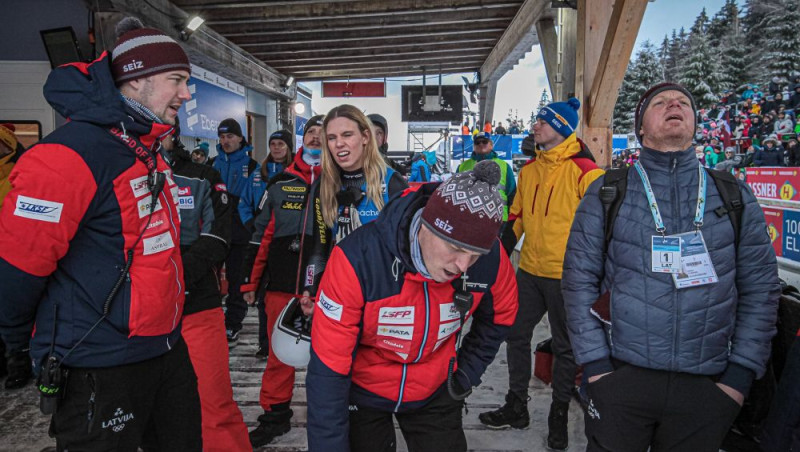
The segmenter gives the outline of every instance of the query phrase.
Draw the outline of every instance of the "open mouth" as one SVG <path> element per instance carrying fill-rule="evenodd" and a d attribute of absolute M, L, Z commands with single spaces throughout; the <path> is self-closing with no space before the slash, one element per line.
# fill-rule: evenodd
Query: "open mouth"
<path fill-rule="evenodd" d="M 672 114 L 672 115 L 667 116 L 666 120 L 668 121 L 673 120 L 683 121 L 683 117 L 680 115 L 676 114 Z"/>
<path fill-rule="evenodd" d="M 336 153 L 337 157 L 342 158 L 346 157 L 350 155 L 350 151 L 341 151 Z"/>

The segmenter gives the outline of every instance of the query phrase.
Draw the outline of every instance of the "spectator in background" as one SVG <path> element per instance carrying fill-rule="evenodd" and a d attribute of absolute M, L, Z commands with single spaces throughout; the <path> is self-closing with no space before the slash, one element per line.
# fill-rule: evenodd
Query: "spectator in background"
<path fill-rule="evenodd" d="M 268 182 L 275 176 L 280 173 L 294 161 L 294 152 L 293 137 L 292 133 L 286 130 L 281 130 L 271 134 L 268 141 L 269 150 L 269 154 L 262 164 L 261 169 L 262 180 Z"/>
<path fill-rule="evenodd" d="M 697 158 L 701 165 L 706 166 L 706 161 L 705 157 L 704 148 L 702 145 L 699 145 L 695 146 L 695 154 Z"/>
<path fill-rule="evenodd" d="M 501 123 L 500 121 L 495 129 L 495 134 L 502 135 L 508 134 L 507 133 L 507 131 L 503 125 L 503 124 L 502 120 Z"/>
<path fill-rule="evenodd" d="M 714 169 L 721 171 L 726 171 L 730 172 L 736 165 L 740 163 L 741 157 L 736 157 L 736 149 L 733 147 L 726 147 L 724 154 L 724 161 L 718 162 Z"/>
<path fill-rule="evenodd" d="M 518 124 L 517 121 L 513 121 L 511 124 L 509 131 L 509 134 L 513 135 L 520 134 L 521 132 Z"/>
<path fill-rule="evenodd" d="M 774 123 L 774 133 L 778 135 L 790 134 L 794 132 L 794 124 L 791 118 L 786 115 L 785 111 L 780 111 L 778 114 L 777 119 Z"/>
<path fill-rule="evenodd" d="M 218 133 L 220 142 L 217 146 L 218 153 L 213 162 L 213 168 L 219 172 L 227 188 L 231 203 L 234 208 L 233 213 L 230 250 L 225 262 L 226 276 L 229 283 L 226 304 L 226 330 L 229 347 L 234 347 L 238 342 L 238 335 L 248 309 L 240 291 L 243 276 L 241 271 L 244 253 L 253 231 L 253 221 L 266 186 L 261 176 L 260 165 L 249 156 L 252 146 L 244 139 L 240 125 L 234 118 L 227 118 L 218 125 Z"/>
<path fill-rule="evenodd" d="M 747 149 L 745 154 L 737 165 L 735 165 L 735 168 L 739 169 L 753 166 L 753 162 L 754 158 L 756 152 L 761 149 L 760 146 L 750 145 Z"/>
<path fill-rule="evenodd" d="M 775 95 L 781 92 L 781 88 L 780 84 L 781 80 L 780 77 L 774 76 L 771 80 L 768 86 L 768 90 L 769 94 L 774 96 Z"/>
<path fill-rule="evenodd" d="M 461 127 L 461 134 L 464 135 L 470 135 L 470 130 L 468 121 L 466 121 Z"/>
<path fill-rule="evenodd" d="M 378 150 L 382 157 L 386 166 L 392 169 L 402 175 L 406 175 L 408 171 L 408 168 L 392 159 L 388 155 L 388 124 L 386 119 L 380 114 L 371 114 L 367 116 L 371 123 Z"/>
<path fill-rule="evenodd" d="M 747 84 L 746 83 L 744 92 L 742 94 L 740 100 L 745 101 L 753 98 L 754 94 L 754 91 L 751 84 Z"/>
<path fill-rule="evenodd" d="M 792 167 L 796 167 L 800 166 L 800 145 L 797 138 L 791 138 L 788 142 L 786 148 L 786 152 L 788 159 L 788 166 Z"/>
<path fill-rule="evenodd" d="M 412 163 L 408 181 L 411 182 L 427 182 L 431 181 L 431 170 L 427 160 L 428 152 L 434 152 L 432 151 L 424 151 L 415 156 Z"/>
<path fill-rule="evenodd" d="M 194 163 L 203 164 L 207 164 L 209 160 L 209 144 L 206 142 L 202 142 L 197 145 L 196 149 L 192 149 L 191 158 Z"/>
<path fill-rule="evenodd" d="M 485 160 L 492 160 L 497 163 L 501 170 L 500 186 L 498 188 L 501 196 L 506 204 L 504 208 L 503 221 L 507 221 L 508 215 L 508 208 L 513 201 L 516 190 L 516 182 L 512 167 L 503 160 L 499 158 L 497 154 L 493 149 L 493 142 L 489 133 L 482 133 L 473 137 L 473 151 L 470 158 L 461 163 L 458 167 L 457 172 L 463 172 L 472 170 L 478 162 Z"/>
<path fill-rule="evenodd" d="M 785 166 L 784 159 L 784 150 L 782 146 L 780 146 L 776 135 L 772 134 L 767 137 L 764 141 L 764 146 L 761 150 L 756 152 L 753 160 L 754 166 L 760 167 Z"/>
<path fill-rule="evenodd" d="M 798 108 L 800 108 L 800 83 L 793 85 L 791 97 L 787 103 L 787 108 L 793 110 L 796 117 L 798 114 Z"/>
<path fill-rule="evenodd" d="M 483 132 L 491 134 L 493 130 L 492 125 L 489 121 L 486 121 L 483 128 Z"/>

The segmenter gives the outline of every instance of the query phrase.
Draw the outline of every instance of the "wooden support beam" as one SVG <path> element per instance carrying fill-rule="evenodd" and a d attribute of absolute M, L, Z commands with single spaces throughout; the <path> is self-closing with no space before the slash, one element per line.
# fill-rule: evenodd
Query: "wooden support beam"
<path fill-rule="evenodd" d="M 549 4 L 550 0 L 525 0 L 514 18 L 505 30 L 480 70 L 481 79 L 482 83 L 497 81 L 521 59 L 538 41 L 535 24 L 540 20 L 545 9 Z"/>
<path fill-rule="evenodd" d="M 242 85 L 258 91 L 268 93 L 280 99 L 291 99 L 295 97 L 295 87 L 286 88 L 282 86 L 287 77 L 266 65 L 210 28 L 204 27 L 195 32 L 188 41 L 182 41 L 179 33 L 180 17 L 187 18 L 188 14 L 167 0 L 149 0 L 145 3 L 137 0 L 105 0 L 112 6 L 114 11 L 140 18 L 148 26 L 158 28 L 181 44 L 189 56 L 192 63 L 196 64 Z M 95 10 L 96 6 L 93 0 L 85 0 L 90 10 Z M 113 30 L 115 24 L 107 23 L 102 26 Z M 113 45 L 113 41 L 107 42 L 107 46 Z"/>
<path fill-rule="evenodd" d="M 275 68 L 287 73 L 294 75 L 310 68 L 341 69 L 364 67 L 380 67 L 388 65 L 406 64 L 410 66 L 423 66 L 434 69 L 441 63 L 448 63 L 455 62 L 479 65 L 485 60 L 482 55 L 471 54 L 462 52 L 458 54 L 450 56 L 442 56 L 438 55 L 426 57 L 424 55 L 404 57 L 365 57 L 358 61 L 315 62 L 301 63 L 286 63 L 276 64 Z"/>
<path fill-rule="evenodd" d="M 563 8 L 559 10 L 560 31 L 559 38 L 559 68 L 556 74 L 560 79 L 557 85 L 556 90 L 553 94 L 553 99 L 559 101 L 564 101 L 575 93 L 576 73 L 577 27 L 577 11 L 572 9 L 565 9 Z"/>
<path fill-rule="evenodd" d="M 367 43 L 353 42 L 330 42 L 324 48 L 331 54 L 338 52 L 347 52 L 355 50 L 376 49 L 413 48 L 424 46 L 431 48 L 431 44 L 436 43 L 438 47 L 446 46 L 445 48 L 454 49 L 460 46 L 472 44 L 481 45 L 494 42 L 496 38 L 490 36 L 470 37 L 458 37 L 445 36 L 441 37 L 433 37 L 428 39 L 418 38 L 406 40 L 378 40 Z M 297 48 L 290 43 L 284 44 L 263 44 L 259 47 L 251 47 L 249 53 L 257 57 L 289 52 L 296 55 L 320 52 L 321 48 L 317 46 L 308 46 L 304 48 Z"/>
<path fill-rule="evenodd" d="M 603 69 L 596 73 L 586 100 L 588 105 L 587 125 L 591 127 L 611 127 L 614 106 L 617 100 L 619 90 L 629 62 L 647 4 L 648 0 L 616 0 L 611 16 L 600 56 L 598 62 L 598 67 Z"/>
<path fill-rule="evenodd" d="M 537 32 L 550 90 L 551 98 L 555 96 L 557 84 L 559 80 L 558 73 L 558 37 L 555 28 L 555 22 L 551 19 L 537 21 L 536 26 Z"/>
<path fill-rule="evenodd" d="M 611 127 L 590 127 L 586 120 L 589 116 L 588 103 L 588 96 L 595 76 L 598 72 L 602 73 L 605 68 L 598 68 L 598 63 L 615 0 L 578 0 L 577 19 L 577 36 L 575 86 L 575 95 L 581 102 L 581 121 L 577 130 L 578 136 L 584 140 L 592 152 L 599 166 L 604 167 L 610 166 L 611 160 Z"/>
<path fill-rule="evenodd" d="M 300 77 L 295 77 L 300 81 L 311 81 L 331 79 L 334 80 L 340 80 L 360 78 L 375 78 L 405 76 L 422 76 L 421 68 L 415 68 L 406 66 L 375 69 L 371 69 L 346 71 L 339 70 L 335 71 L 323 71 L 307 74 Z M 452 74 L 474 72 L 478 69 L 477 66 L 457 65 L 452 66 L 443 66 L 440 71 L 444 74 Z"/>
<path fill-rule="evenodd" d="M 430 41 L 437 38 L 445 43 L 451 39 L 455 39 L 471 37 L 492 37 L 496 39 L 504 32 L 505 28 L 501 27 L 482 29 L 465 29 L 462 24 L 455 27 L 441 27 L 428 29 L 424 28 L 404 33 L 393 34 L 389 33 L 340 33 L 336 35 L 334 43 L 380 41 L 392 41 L 415 40 Z M 288 36 L 266 40 L 260 37 L 243 37 L 232 40 L 239 46 L 246 49 L 255 47 L 274 46 L 291 46 L 324 45 L 328 47 L 332 42 L 331 37 L 323 33 L 308 33 L 302 36 Z"/>
<path fill-rule="evenodd" d="M 319 50 L 315 52 L 298 55 L 294 52 L 287 52 L 272 54 L 264 54 L 262 60 L 269 65 L 277 69 L 282 65 L 293 64 L 333 62 L 354 61 L 367 61 L 377 58 L 400 58 L 414 56 L 420 57 L 437 56 L 447 57 L 456 55 L 471 56 L 479 55 L 485 57 L 493 47 L 489 45 L 478 44 L 467 48 L 461 47 L 437 49 L 431 49 L 426 44 L 406 49 L 399 49 L 394 47 L 387 49 L 362 49 L 336 53 L 329 50 Z"/>

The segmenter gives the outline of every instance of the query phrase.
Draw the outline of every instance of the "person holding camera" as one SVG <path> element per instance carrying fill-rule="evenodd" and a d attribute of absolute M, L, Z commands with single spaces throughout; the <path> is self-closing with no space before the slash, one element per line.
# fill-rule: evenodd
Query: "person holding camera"
<path fill-rule="evenodd" d="M 91 63 L 73 63 L 55 68 L 49 75 L 43 94 L 57 113 L 70 120 L 28 150 L 9 176 L 12 187 L 0 212 L 0 331 L 10 350 L 26 346 L 30 339 L 30 353 L 38 379 L 42 412 L 52 415 L 50 430 L 59 450 L 129 450 L 146 449 L 193 451 L 202 450 L 200 404 L 195 373 L 180 329 L 186 291 L 180 245 L 179 191 L 170 168 L 158 151 L 161 139 L 173 133 L 179 107 L 192 97 L 187 85 L 192 67 L 181 45 L 159 30 L 144 27 L 138 20 L 129 18 L 119 22 L 115 47 Z"/>
<path fill-rule="evenodd" d="M 423 184 L 394 198 L 381 212 L 378 219 L 355 230 L 333 249 L 318 292 L 312 329 L 311 352 L 307 380 L 309 450 L 331 452 L 394 451 L 396 442 L 393 418 L 396 418 L 410 451 L 465 451 L 467 447 L 460 414 L 465 400 L 495 356 L 517 314 L 516 285 L 512 266 L 497 238 L 505 205 L 497 189 L 501 171 L 494 162 L 480 162 L 472 171 L 456 174 L 446 182 Z M 461 327 L 472 317 L 470 332 L 462 338 Z"/>

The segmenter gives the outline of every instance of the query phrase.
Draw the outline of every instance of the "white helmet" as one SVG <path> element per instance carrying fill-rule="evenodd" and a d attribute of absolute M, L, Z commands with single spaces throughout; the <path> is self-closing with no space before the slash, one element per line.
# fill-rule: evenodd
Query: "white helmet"
<path fill-rule="evenodd" d="M 310 359 L 311 325 L 311 319 L 303 315 L 299 299 L 295 297 L 290 300 L 281 312 L 274 326 L 270 346 L 275 355 L 279 360 L 287 365 L 295 367 L 306 367 Z"/>

